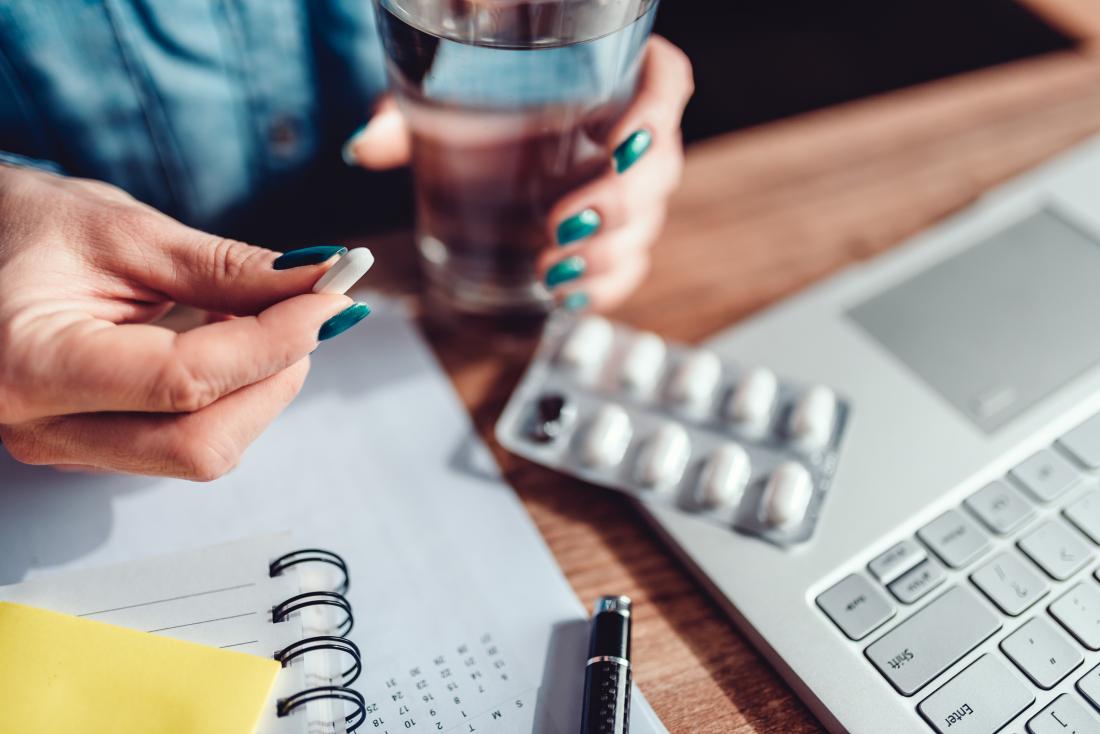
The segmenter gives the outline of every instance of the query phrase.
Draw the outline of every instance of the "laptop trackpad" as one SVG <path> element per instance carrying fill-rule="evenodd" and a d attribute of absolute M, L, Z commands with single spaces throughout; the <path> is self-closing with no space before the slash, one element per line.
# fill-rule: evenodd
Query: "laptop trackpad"
<path fill-rule="evenodd" d="M 1054 212 L 1043 210 L 1017 222 L 984 241 L 851 309 L 848 315 L 986 433 L 998 429 L 1073 378 L 1100 363 L 1100 240 Z"/>

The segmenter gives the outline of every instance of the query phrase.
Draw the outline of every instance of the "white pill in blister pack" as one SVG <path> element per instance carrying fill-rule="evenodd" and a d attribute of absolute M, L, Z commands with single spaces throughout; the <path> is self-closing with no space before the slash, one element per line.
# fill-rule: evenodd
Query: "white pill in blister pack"
<path fill-rule="evenodd" d="M 737 443 L 729 442 L 718 447 L 707 460 L 700 475 L 697 498 L 701 505 L 712 509 L 732 507 L 738 504 L 751 475 L 751 463 L 747 451 Z"/>
<path fill-rule="evenodd" d="M 648 440 L 639 456 L 637 479 L 646 487 L 662 489 L 672 488 L 680 480 L 687 465 L 691 451 L 689 437 L 686 430 L 678 423 L 666 422 L 660 426 Z"/>
<path fill-rule="evenodd" d="M 614 334 L 614 330 L 610 322 L 600 316 L 587 316 L 577 324 L 564 343 L 558 356 L 561 362 L 572 369 L 585 373 L 593 372 L 604 362 L 612 345 Z"/>
<path fill-rule="evenodd" d="M 367 248 L 354 248 L 343 255 L 315 284 L 313 288 L 313 293 L 338 294 L 345 294 L 361 278 L 370 270 L 374 263 L 373 253 Z"/>
<path fill-rule="evenodd" d="M 751 434 L 763 433 L 768 427 L 778 392 L 778 379 L 770 369 L 756 367 L 743 374 L 738 381 L 727 402 L 725 415 Z"/>
<path fill-rule="evenodd" d="M 850 409 L 848 401 L 824 387 L 787 382 L 768 369 L 727 363 L 710 349 L 689 347 L 594 316 L 578 317 L 556 312 L 547 324 L 537 355 L 496 426 L 501 444 L 520 455 L 594 484 L 629 492 L 645 503 L 687 512 L 727 530 L 764 539 L 784 548 L 812 538 L 819 512 L 810 510 L 826 500 Z"/>
<path fill-rule="evenodd" d="M 812 478 L 806 468 L 800 463 L 788 461 L 781 464 L 773 471 L 766 484 L 760 500 L 758 520 L 772 527 L 782 529 L 794 526 L 802 522 L 809 504 L 813 490 Z"/>
<path fill-rule="evenodd" d="M 580 457 L 583 463 L 590 467 L 613 467 L 621 462 L 630 443 L 633 433 L 631 421 L 625 410 L 615 404 L 606 404 L 600 408 L 592 419 L 583 437 L 580 449 Z"/>
<path fill-rule="evenodd" d="M 717 387 L 721 377 L 722 369 L 721 361 L 714 353 L 704 350 L 696 350 L 685 357 L 676 368 L 668 386 L 668 396 L 670 400 L 694 411 L 699 411 L 706 408 Z"/>
<path fill-rule="evenodd" d="M 801 449 L 811 452 L 820 450 L 827 446 L 832 436 L 837 412 L 837 399 L 835 393 L 829 388 L 819 385 L 811 388 L 800 397 L 791 412 L 788 428 L 789 435 Z"/>
<path fill-rule="evenodd" d="M 636 335 L 627 349 L 621 362 L 620 382 L 623 387 L 633 392 L 643 394 L 651 392 L 656 386 L 663 368 L 667 350 L 664 340 L 650 332 L 643 332 Z"/>

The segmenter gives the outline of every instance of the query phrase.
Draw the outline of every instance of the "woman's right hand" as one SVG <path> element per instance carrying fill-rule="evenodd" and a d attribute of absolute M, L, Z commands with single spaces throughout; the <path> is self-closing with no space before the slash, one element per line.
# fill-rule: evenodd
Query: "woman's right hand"
<path fill-rule="evenodd" d="M 236 466 L 243 451 L 298 393 L 308 370 L 308 357 L 321 339 L 338 334 L 363 318 L 370 310 L 344 296 L 312 294 L 310 289 L 331 263 L 339 247 L 310 248 L 279 258 L 278 253 L 193 230 L 141 203 L 111 185 L 0 165 L 0 439 L 11 456 L 26 463 L 73 466 L 210 481 Z M 180 333 L 149 323 L 165 314 L 175 302 L 236 316 Z"/>

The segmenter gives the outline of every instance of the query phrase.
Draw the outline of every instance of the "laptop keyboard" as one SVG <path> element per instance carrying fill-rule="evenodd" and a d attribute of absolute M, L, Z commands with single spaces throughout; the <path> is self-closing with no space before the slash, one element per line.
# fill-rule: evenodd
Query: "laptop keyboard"
<path fill-rule="evenodd" d="M 990 734 L 1001 730 L 1032 706 L 1029 717 L 1021 717 L 1014 731 L 1036 734 L 1100 734 L 1100 516 L 1100 490 L 1086 473 L 1100 469 L 1100 415 L 1093 417 L 1012 469 L 1007 476 L 992 482 L 872 560 L 865 570 L 849 575 L 817 597 L 817 604 L 847 637 L 860 643 L 867 659 L 901 695 L 914 698 L 915 708 L 933 730 L 942 734 Z M 996 645 L 945 681 L 930 685 L 980 645 L 997 636 Z M 1050 692 L 1068 678 L 1074 681 L 1072 692 Z"/>

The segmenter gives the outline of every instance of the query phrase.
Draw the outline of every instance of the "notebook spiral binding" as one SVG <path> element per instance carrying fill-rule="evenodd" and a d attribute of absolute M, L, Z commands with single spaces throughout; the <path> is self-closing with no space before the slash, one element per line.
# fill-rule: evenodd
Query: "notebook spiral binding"
<path fill-rule="evenodd" d="M 313 701 L 334 700 L 352 704 L 355 709 L 344 718 L 347 732 L 354 732 L 366 721 L 366 703 L 364 697 L 351 687 L 362 671 L 362 657 L 359 649 L 347 636 L 355 624 L 351 605 L 345 596 L 350 584 L 348 568 L 343 558 L 333 552 L 322 549 L 308 548 L 288 553 L 272 561 L 269 567 L 269 575 L 273 577 L 280 575 L 288 568 L 302 563 L 323 563 L 337 568 L 342 573 L 342 580 L 333 591 L 312 591 L 295 595 L 274 606 L 272 610 L 272 621 L 276 623 L 283 621 L 291 614 L 311 606 L 329 606 L 340 610 L 344 616 L 333 635 L 320 635 L 303 638 L 276 652 L 274 657 L 284 668 L 295 658 L 322 651 L 334 651 L 347 655 L 350 665 L 341 671 L 338 684 L 312 687 L 295 693 L 277 701 L 277 715 L 283 717 Z"/>

